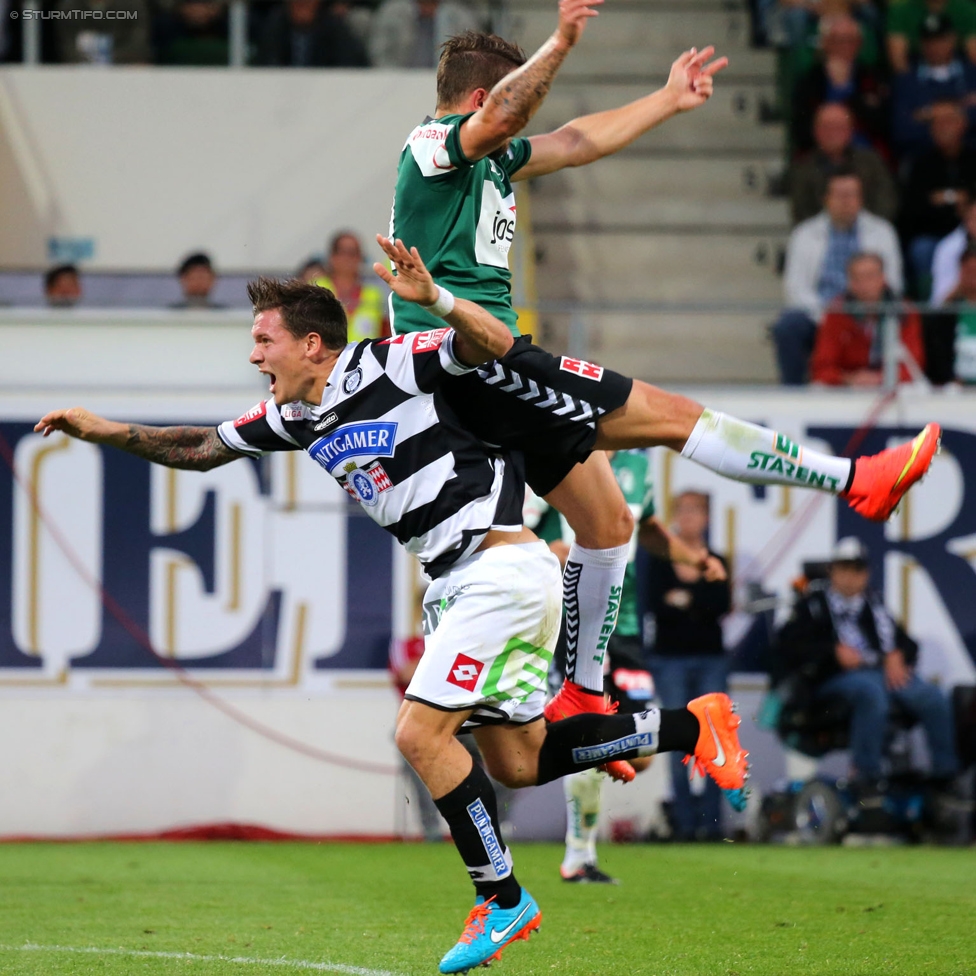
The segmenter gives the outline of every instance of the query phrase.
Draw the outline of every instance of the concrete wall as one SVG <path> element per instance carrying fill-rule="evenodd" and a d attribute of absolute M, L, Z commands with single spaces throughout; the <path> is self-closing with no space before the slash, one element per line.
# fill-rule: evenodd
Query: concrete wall
<path fill-rule="evenodd" d="M 48 245 L 78 252 L 89 269 L 170 269 L 191 249 L 207 249 L 222 269 L 294 269 L 308 254 L 322 251 L 326 237 L 339 228 L 353 228 L 367 241 L 388 229 L 398 155 L 409 133 L 434 107 L 434 73 L 339 70 L 266 71 L 64 68 L 0 67 L 0 267 L 38 267 L 55 257 Z"/>

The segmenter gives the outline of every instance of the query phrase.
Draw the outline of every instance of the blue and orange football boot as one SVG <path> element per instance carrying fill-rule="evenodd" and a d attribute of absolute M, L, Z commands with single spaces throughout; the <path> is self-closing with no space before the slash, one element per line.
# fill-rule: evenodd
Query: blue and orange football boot
<path fill-rule="evenodd" d="M 502 950 L 515 940 L 528 940 L 531 933 L 539 929 L 542 917 L 539 907 L 532 896 L 523 888 L 520 901 L 514 908 L 503 909 L 498 906 L 493 897 L 487 900 L 479 895 L 466 920 L 464 929 L 457 943 L 441 960 L 439 970 L 442 974 L 465 973 L 470 969 L 500 959 Z"/>
<path fill-rule="evenodd" d="M 748 755 L 739 742 L 737 730 L 741 722 L 736 707 L 728 695 L 721 693 L 711 693 L 692 700 L 686 707 L 698 718 L 700 730 L 693 757 L 688 755 L 683 762 L 687 764 L 694 759 L 695 767 L 701 772 L 710 776 L 723 791 L 733 808 L 739 810 L 744 809 L 748 795 L 745 786 L 748 775 Z"/>

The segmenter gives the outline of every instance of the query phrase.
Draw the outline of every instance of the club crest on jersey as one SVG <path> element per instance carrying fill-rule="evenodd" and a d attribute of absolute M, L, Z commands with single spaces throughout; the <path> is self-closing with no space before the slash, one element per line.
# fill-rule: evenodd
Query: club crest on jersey
<path fill-rule="evenodd" d="M 373 421 L 347 424 L 314 442 L 308 449 L 309 455 L 332 475 L 336 468 L 353 458 L 393 457 L 398 423 Z"/>
<path fill-rule="evenodd" d="M 446 680 L 450 683 L 469 691 L 473 691 L 476 686 L 484 665 L 460 652 L 452 665 Z"/>
<path fill-rule="evenodd" d="M 266 416 L 267 408 L 267 402 L 263 401 L 251 408 L 234 421 L 234 427 L 239 427 L 262 417 Z"/>
<path fill-rule="evenodd" d="M 571 358 L 563 355 L 560 362 L 560 369 L 588 379 L 597 381 L 601 380 L 604 372 L 604 367 L 589 362 Z"/>
<path fill-rule="evenodd" d="M 356 367 L 356 369 L 346 374 L 342 381 L 342 392 L 349 395 L 355 392 L 360 386 L 363 379 L 363 375 L 361 367 Z"/>
<path fill-rule="evenodd" d="M 345 485 L 347 491 L 353 498 L 369 508 L 378 504 L 379 498 L 379 491 L 367 471 L 357 467 L 352 463 L 347 466 L 347 475 Z"/>
<path fill-rule="evenodd" d="M 334 412 L 330 412 L 323 418 L 314 425 L 313 430 L 317 432 L 322 430 L 338 421 L 338 415 Z"/>

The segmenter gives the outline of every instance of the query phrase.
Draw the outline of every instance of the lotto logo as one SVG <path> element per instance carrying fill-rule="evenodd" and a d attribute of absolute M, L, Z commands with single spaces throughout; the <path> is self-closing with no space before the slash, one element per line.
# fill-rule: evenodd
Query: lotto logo
<path fill-rule="evenodd" d="M 469 691 L 474 691 L 483 668 L 481 663 L 463 654 L 458 654 L 447 678 L 448 682 Z"/>
<path fill-rule="evenodd" d="M 563 356 L 561 358 L 560 369 L 573 373 L 581 377 L 597 381 L 601 380 L 605 369 L 601 366 L 588 362 Z"/>
<path fill-rule="evenodd" d="M 234 426 L 239 427 L 266 415 L 267 407 L 266 402 L 263 401 L 250 409 L 234 421 Z"/>
<path fill-rule="evenodd" d="M 414 354 L 432 351 L 440 347 L 451 329 L 443 328 L 427 332 L 421 333 L 416 338 L 413 348 Z"/>

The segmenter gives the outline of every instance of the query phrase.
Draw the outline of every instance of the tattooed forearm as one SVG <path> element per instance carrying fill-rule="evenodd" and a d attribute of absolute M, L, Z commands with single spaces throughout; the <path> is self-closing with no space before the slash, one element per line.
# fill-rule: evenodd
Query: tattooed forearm
<path fill-rule="evenodd" d="M 123 446 L 126 451 L 142 458 L 165 466 L 182 469 L 206 471 L 234 460 L 243 456 L 224 445 L 218 436 L 215 428 L 182 426 L 156 427 L 129 423 L 127 437 Z"/>
<path fill-rule="evenodd" d="M 569 46 L 553 37 L 523 66 L 505 77 L 492 89 L 485 106 L 486 113 L 495 112 L 508 118 L 511 133 L 518 132 L 527 124 L 548 93 L 554 77 L 570 50 Z"/>

